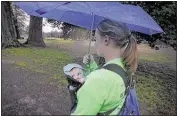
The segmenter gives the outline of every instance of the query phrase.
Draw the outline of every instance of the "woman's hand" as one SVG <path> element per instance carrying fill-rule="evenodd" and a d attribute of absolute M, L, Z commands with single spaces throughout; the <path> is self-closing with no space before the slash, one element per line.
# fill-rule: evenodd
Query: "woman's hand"
<path fill-rule="evenodd" d="M 94 62 L 94 58 L 93 55 L 89 54 L 85 55 L 83 59 L 83 63 L 86 64 L 90 62 Z"/>

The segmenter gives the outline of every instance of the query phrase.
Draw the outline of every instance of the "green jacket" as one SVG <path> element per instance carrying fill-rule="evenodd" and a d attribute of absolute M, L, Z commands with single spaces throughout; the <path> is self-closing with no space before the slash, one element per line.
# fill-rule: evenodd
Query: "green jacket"
<path fill-rule="evenodd" d="M 103 69 L 103 68 L 96 70 L 94 70 L 98 67 L 96 63 L 94 62 L 93 61 L 90 65 L 90 67 L 87 65 L 86 64 L 85 71 L 85 75 L 89 74 L 88 75 L 84 84 L 78 91 L 77 94 L 78 104 L 77 102 L 77 107 L 74 113 L 70 115 L 97 115 L 97 113 L 103 113 L 116 107 L 118 108 L 109 115 L 116 115 L 119 111 L 121 107 L 122 107 L 125 100 L 124 91 L 125 93 L 125 86 L 123 81 L 121 77 L 115 73 L 112 72 L 108 70 Z M 106 63 L 105 65 L 112 63 L 117 64 L 123 68 L 124 70 L 125 68 L 123 62 L 121 58 L 117 58 L 119 59 L 114 59 Z"/>

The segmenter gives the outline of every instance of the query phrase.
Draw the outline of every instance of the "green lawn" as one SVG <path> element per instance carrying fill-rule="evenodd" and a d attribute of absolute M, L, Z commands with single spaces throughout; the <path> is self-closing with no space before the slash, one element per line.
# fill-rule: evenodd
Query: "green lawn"
<path fill-rule="evenodd" d="M 139 59 L 142 60 L 150 61 L 157 62 L 169 62 L 168 56 L 167 56 L 160 54 L 155 54 L 151 55 L 148 56 L 146 55 L 147 56 L 143 55 L 145 56 L 140 56 Z"/>
<path fill-rule="evenodd" d="M 53 40 L 51 39 L 45 39 L 44 42 L 47 43 L 62 43 L 60 44 L 65 43 L 73 43 L 75 41 L 73 40 L 65 40 L 62 38 L 58 38 L 54 39 Z"/>
<path fill-rule="evenodd" d="M 68 44 L 76 42 L 73 40 L 64 40 L 63 38 L 59 38 L 51 39 L 46 38 L 45 40 L 44 38 L 44 42 L 47 43 L 53 43 L 53 44 L 57 43 L 62 44 Z M 21 43 L 23 43 L 27 40 L 22 39 L 17 40 Z"/>
<path fill-rule="evenodd" d="M 158 92 L 161 91 L 162 87 L 158 82 L 158 81 L 153 79 L 153 77 L 149 77 L 137 76 L 136 92 L 137 92 L 138 99 L 140 102 L 144 102 L 148 105 L 149 109 L 148 110 L 152 112 L 153 108 L 154 108 L 154 104 L 160 104 L 161 102 L 160 96 L 159 98 L 158 96 Z"/>
<path fill-rule="evenodd" d="M 6 49 L 2 50 L 2 56 L 10 57 L 11 59 L 15 59 L 15 64 L 23 68 L 27 68 L 34 71 L 42 73 L 51 75 L 51 77 L 55 79 L 59 79 L 61 82 L 65 84 L 66 82 L 62 77 L 64 76 L 63 71 L 63 66 L 64 66 L 69 63 L 73 61 L 73 59 L 69 57 L 69 55 L 65 52 L 58 49 L 46 48 L 9 48 L 11 49 Z"/>
<path fill-rule="evenodd" d="M 155 77 L 148 75 L 150 76 L 138 75 L 137 73 L 136 78 L 137 81 L 136 85 L 136 89 L 137 95 L 139 102 L 142 102 L 147 104 L 148 105 L 148 109 L 151 113 L 155 114 L 162 113 L 163 115 L 166 114 L 170 115 L 174 115 L 176 110 L 175 109 L 175 101 L 176 91 L 175 78 L 174 81 L 170 79 L 161 79 L 161 77 Z"/>

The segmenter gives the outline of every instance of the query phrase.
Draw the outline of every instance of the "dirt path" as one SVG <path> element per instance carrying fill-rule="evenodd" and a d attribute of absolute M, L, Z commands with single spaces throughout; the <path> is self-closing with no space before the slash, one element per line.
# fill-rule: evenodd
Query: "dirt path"
<path fill-rule="evenodd" d="M 70 110 L 70 101 L 69 94 L 66 87 L 64 87 L 60 85 L 55 81 L 56 82 L 50 82 L 48 81 L 49 79 L 48 75 L 41 74 L 27 69 L 23 69 L 13 64 L 13 61 L 2 60 L 2 76 L 1 80 L 2 84 L 2 96 L 1 100 L 2 104 L 2 115 L 60 115 L 68 115 Z"/>

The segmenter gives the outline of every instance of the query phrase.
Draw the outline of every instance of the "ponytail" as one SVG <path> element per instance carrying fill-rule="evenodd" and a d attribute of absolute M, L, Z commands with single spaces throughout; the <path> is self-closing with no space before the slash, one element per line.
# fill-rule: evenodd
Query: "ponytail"
<path fill-rule="evenodd" d="M 137 52 L 137 44 L 135 39 L 131 33 L 128 27 L 125 23 L 122 23 L 107 19 L 103 19 L 98 25 L 97 28 L 101 36 L 105 36 L 105 35 L 111 38 L 114 42 L 116 46 L 121 48 L 125 48 L 125 50 L 123 52 L 122 57 L 124 61 L 126 68 L 127 66 L 127 71 L 129 71 L 131 73 L 135 73 L 137 68 L 138 59 Z"/>
<path fill-rule="evenodd" d="M 133 35 L 131 35 L 129 39 L 128 45 L 127 45 L 125 50 L 122 56 L 122 57 L 127 68 L 127 71 L 128 69 L 131 73 L 135 73 L 137 69 L 138 58 L 137 43 Z"/>

